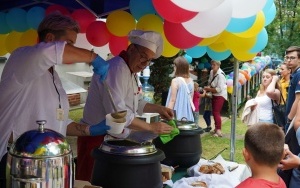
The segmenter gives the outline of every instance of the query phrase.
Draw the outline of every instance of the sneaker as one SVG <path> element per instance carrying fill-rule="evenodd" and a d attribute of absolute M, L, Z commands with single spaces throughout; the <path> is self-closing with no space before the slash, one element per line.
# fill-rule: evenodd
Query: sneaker
<path fill-rule="evenodd" d="M 212 128 L 209 126 L 205 128 L 204 129 L 205 132 L 210 132 Z"/>

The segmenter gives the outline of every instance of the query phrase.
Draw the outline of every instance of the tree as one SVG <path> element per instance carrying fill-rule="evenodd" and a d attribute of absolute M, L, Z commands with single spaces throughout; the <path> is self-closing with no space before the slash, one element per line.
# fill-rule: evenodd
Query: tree
<path fill-rule="evenodd" d="M 268 32 L 269 40 L 267 47 L 264 49 L 265 53 L 270 55 L 275 54 L 280 56 L 278 57 L 283 57 L 285 51 L 288 47 L 293 45 L 298 46 L 300 45 L 300 35 L 299 37 L 300 29 L 299 25 L 300 19 L 300 6 L 297 6 L 300 4 L 300 0 L 275 0 L 274 2 L 276 6 L 277 14 L 273 22 L 269 25 L 266 28 Z"/>

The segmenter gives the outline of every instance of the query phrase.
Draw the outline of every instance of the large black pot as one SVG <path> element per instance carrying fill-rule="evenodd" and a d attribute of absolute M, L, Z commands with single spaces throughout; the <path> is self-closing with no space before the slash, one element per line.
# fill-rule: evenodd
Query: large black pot
<path fill-rule="evenodd" d="M 101 186 L 105 188 L 141 188 L 139 187 L 148 188 L 159 188 L 163 187 L 160 161 L 165 158 L 164 152 L 160 150 L 155 148 L 155 151 L 151 151 L 149 154 L 135 155 L 134 152 L 130 153 L 119 153 L 114 150 L 110 150 L 104 149 L 100 147 L 93 150 L 92 153 L 93 158 L 95 159 L 91 182 L 94 185 Z M 125 148 L 121 148 L 122 151 Z"/>
<path fill-rule="evenodd" d="M 170 166 L 177 166 L 185 168 L 191 167 L 199 162 L 202 152 L 201 136 L 199 135 L 203 133 L 203 131 L 200 127 L 195 129 L 189 130 L 180 130 L 180 134 L 176 136 L 169 142 L 165 144 L 162 143 L 159 137 L 155 139 L 154 140 L 153 142 L 156 147 L 160 149 L 165 153 L 166 157 L 161 163 Z"/>

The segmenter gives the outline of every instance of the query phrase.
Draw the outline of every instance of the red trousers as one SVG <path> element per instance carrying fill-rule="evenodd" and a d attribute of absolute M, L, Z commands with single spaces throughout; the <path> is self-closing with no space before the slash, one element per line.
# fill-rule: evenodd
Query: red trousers
<path fill-rule="evenodd" d="M 89 181 L 90 183 L 94 163 L 94 159 L 91 155 L 92 150 L 99 147 L 103 141 L 104 140 L 104 136 L 79 136 L 77 142 L 77 162 L 76 167 L 75 178 L 76 180 L 80 180 Z"/>
<path fill-rule="evenodd" d="M 225 99 L 221 96 L 213 96 L 212 101 L 212 113 L 215 123 L 215 129 L 220 129 L 221 131 L 221 123 L 222 125 L 221 118 L 221 112 Z"/>

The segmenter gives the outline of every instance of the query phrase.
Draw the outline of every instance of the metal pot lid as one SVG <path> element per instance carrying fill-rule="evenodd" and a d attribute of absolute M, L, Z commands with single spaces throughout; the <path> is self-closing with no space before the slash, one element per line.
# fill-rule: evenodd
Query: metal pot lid
<path fill-rule="evenodd" d="M 101 146 L 98 148 L 104 152 L 113 154 L 129 156 L 136 156 L 149 155 L 154 153 L 157 151 L 154 144 L 151 143 L 153 142 L 149 142 L 139 143 L 124 139 L 113 139 L 109 140 L 105 140 L 101 145 Z"/>
<path fill-rule="evenodd" d="M 176 123 L 177 128 L 180 130 L 194 130 L 198 129 L 198 127 L 195 122 L 191 121 L 187 121 L 186 118 L 182 118 L 181 120 L 177 120 L 175 121 Z M 165 123 L 169 122 L 166 120 L 164 120 L 162 119 L 161 121 Z"/>
<path fill-rule="evenodd" d="M 199 127 L 194 123 L 196 122 L 189 121 L 185 121 L 181 120 L 183 121 L 177 121 L 177 126 L 179 130 L 195 130 Z"/>
<path fill-rule="evenodd" d="M 34 158 L 55 157 L 60 156 L 68 154 L 72 152 L 71 148 L 67 141 L 63 135 L 57 132 L 50 129 L 43 129 L 46 122 L 45 120 L 40 120 L 42 121 L 37 121 L 39 128 L 35 130 L 31 130 L 24 133 L 13 143 L 9 151 L 10 154 L 16 156 L 30 158 Z"/>

